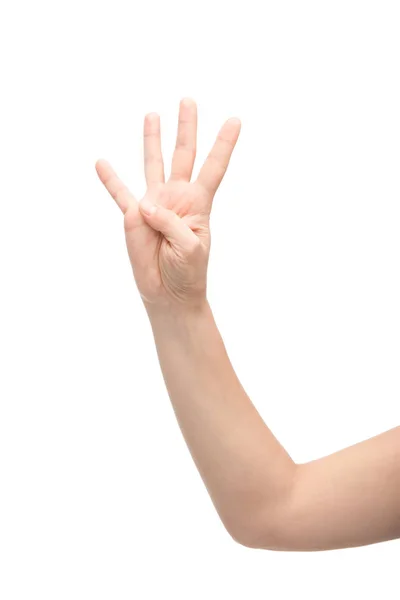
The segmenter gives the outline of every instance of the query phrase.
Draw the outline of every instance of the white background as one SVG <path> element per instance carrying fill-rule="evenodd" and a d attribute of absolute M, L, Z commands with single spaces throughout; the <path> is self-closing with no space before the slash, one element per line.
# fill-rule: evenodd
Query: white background
<path fill-rule="evenodd" d="M 283 553 L 248 549 L 235 544 L 221 524 L 179 431 L 161 377 L 149 324 L 134 284 L 126 251 L 121 214 L 96 177 L 94 163 L 100 156 L 108 159 L 137 196 L 143 195 L 142 128 L 144 113 L 157 110 L 161 116 L 166 165 L 170 162 L 175 138 L 179 100 L 185 95 L 197 99 L 199 111 L 198 171 L 223 121 L 233 115 L 242 119 L 242 133 L 225 180 L 215 198 L 208 296 L 233 364 L 243 384 L 269 426 L 297 462 L 313 460 L 400 424 L 400 276 L 400 159 L 399 10 L 397 1 L 280 1 L 214 2 L 129 0 L 56 2 L 3 0 L 0 13 L 1 97 L 0 125 L 1 179 L 0 249 L 1 253 L 0 550 L 0 596 L 2 600 L 173 599 L 398 598 L 398 541 L 361 548 L 315 553 Z"/>

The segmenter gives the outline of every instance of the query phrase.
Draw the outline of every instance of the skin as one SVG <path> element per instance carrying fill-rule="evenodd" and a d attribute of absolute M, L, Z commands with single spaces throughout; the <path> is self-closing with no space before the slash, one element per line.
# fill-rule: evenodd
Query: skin
<path fill-rule="evenodd" d="M 197 109 L 194 100 L 184 99 L 180 103 L 177 139 L 169 180 L 165 179 L 160 137 L 160 119 L 155 113 L 147 114 L 144 121 L 144 151 L 147 191 L 139 203 L 103 158 L 95 163 L 98 176 L 123 213 L 126 241 L 135 280 L 150 321 L 164 379 L 177 420 L 190 452 L 217 511 L 228 532 L 235 541 L 247 547 L 292 551 L 314 551 L 360 546 L 400 538 L 400 426 L 330 455 L 305 463 L 295 463 L 264 422 L 241 385 L 233 369 L 207 299 L 207 269 L 210 247 L 210 215 L 214 196 L 226 171 L 241 128 L 239 119 L 230 119 L 222 126 L 216 140 L 195 181 L 191 180 L 196 151 Z"/>

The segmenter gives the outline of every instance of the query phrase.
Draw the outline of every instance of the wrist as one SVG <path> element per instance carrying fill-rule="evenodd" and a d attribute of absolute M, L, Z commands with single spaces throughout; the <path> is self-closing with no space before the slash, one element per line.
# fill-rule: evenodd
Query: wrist
<path fill-rule="evenodd" d="M 180 303 L 178 302 L 154 303 L 143 301 L 147 313 L 150 321 L 165 321 L 186 320 L 208 312 L 210 308 L 207 298 L 205 297 L 195 302 Z"/>
<path fill-rule="evenodd" d="M 164 330 L 172 332 L 179 331 L 184 331 L 188 329 L 195 329 L 197 324 L 205 323 L 212 315 L 212 311 L 207 299 L 205 298 L 201 301 L 196 303 L 184 304 L 173 303 L 163 306 L 145 303 L 145 307 L 153 330 Z"/>

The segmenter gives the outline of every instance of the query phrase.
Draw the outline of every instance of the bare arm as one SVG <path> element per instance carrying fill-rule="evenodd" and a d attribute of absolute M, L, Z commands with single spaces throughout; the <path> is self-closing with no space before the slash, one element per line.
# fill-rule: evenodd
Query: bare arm
<path fill-rule="evenodd" d="M 295 479 L 290 500 L 282 515 L 276 542 L 279 549 L 300 550 L 320 550 L 359 546 L 400 538 L 400 427 L 396 427 L 372 438 L 313 461 L 297 465 Z M 257 543 L 264 547 L 263 535 L 264 525 L 268 520 L 265 512 L 260 519 L 260 537 Z"/>
<path fill-rule="evenodd" d="M 165 314 L 150 311 L 150 317 L 160 362 L 167 387 L 177 419 L 192 456 L 224 525 L 235 540 L 246 545 L 253 545 L 262 514 L 267 508 L 268 522 L 273 523 L 278 506 L 289 498 L 296 471 L 294 462 L 268 429 L 242 387 L 231 365 L 208 303 L 198 310 L 187 313 Z"/>
<path fill-rule="evenodd" d="M 106 161 L 97 161 L 96 166 L 99 177 L 123 213 L 127 247 L 137 285 L 150 319 L 161 367 L 172 404 L 185 440 L 222 521 L 233 538 L 245 546 L 280 550 L 320 550 L 364 545 L 400 537 L 400 427 L 326 457 L 303 464 L 296 464 L 267 427 L 243 389 L 232 367 L 207 300 L 206 278 L 210 244 L 209 218 L 214 196 L 225 173 L 240 130 L 239 119 L 229 119 L 220 130 L 215 143 L 196 180 L 190 183 L 196 151 L 197 111 L 195 102 L 187 99 L 180 104 L 177 141 L 169 180 L 165 182 L 164 167 L 161 150 L 159 117 L 154 114 L 146 115 L 144 126 L 144 151 L 147 192 L 139 204 Z"/>
<path fill-rule="evenodd" d="M 363 545 L 400 537 L 400 427 L 326 457 L 303 464 L 295 464 L 265 424 L 243 389 L 234 372 L 209 307 L 206 303 L 202 309 L 188 314 L 150 313 L 158 354 L 168 391 L 181 429 L 194 460 L 223 523 L 234 539 L 246 546 L 280 550 L 320 550 Z"/>

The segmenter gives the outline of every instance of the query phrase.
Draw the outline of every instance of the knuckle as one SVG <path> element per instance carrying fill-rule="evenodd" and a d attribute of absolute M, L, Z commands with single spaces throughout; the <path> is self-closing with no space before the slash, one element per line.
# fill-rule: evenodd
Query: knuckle
<path fill-rule="evenodd" d="M 145 155 L 144 160 L 145 164 L 155 164 L 153 163 L 159 164 L 163 164 L 163 160 L 161 156 L 160 155 L 148 154 L 150 155 Z"/>
<path fill-rule="evenodd" d="M 188 253 L 192 256 L 194 256 L 198 255 L 202 248 L 202 245 L 200 240 L 195 234 L 188 244 Z"/>
<path fill-rule="evenodd" d="M 158 136 L 158 135 L 157 131 L 145 131 L 143 135 L 144 138 L 153 138 Z"/>
<path fill-rule="evenodd" d="M 192 155 L 196 154 L 196 147 L 182 140 L 177 140 L 175 148 L 177 150 L 186 152 Z"/>
<path fill-rule="evenodd" d="M 218 142 L 228 146 L 229 148 L 233 148 L 235 144 L 234 141 L 222 135 L 218 135 L 217 138 L 217 140 Z"/>

